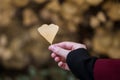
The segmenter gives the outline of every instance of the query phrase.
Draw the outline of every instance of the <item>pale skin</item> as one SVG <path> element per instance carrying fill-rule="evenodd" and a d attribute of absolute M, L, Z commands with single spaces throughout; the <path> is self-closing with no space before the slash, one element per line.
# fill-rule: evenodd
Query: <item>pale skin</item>
<path fill-rule="evenodd" d="M 68 56 L 69 52 L 72 52 L 70 51 L 75 50 L 79 48 L 83 48 L 86 49 L 86 46 L 83 44 L 72 42 L 63 42 L 59 43 L 50 45 L 48 49 L 52 51 L 51 57 L 56 61 L 54 62 L 57 62 L 59 67 L 65 70 L 71 71 L 70 70 L 66 62 L 67 54 Z"/>

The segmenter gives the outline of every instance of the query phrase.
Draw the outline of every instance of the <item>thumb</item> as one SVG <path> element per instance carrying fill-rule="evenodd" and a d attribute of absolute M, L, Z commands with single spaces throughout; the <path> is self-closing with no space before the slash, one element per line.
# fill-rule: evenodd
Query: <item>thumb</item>
<path fill-rule="evenodd" d="M 60 47 L 53 45 L 52 44 L 49 48 L 49 50 L 53 51 L 53 53 L 55 53 L 60 56 L 66 59 L 67 56 L 70 51 L 68 50 L 66 50 Z"/>

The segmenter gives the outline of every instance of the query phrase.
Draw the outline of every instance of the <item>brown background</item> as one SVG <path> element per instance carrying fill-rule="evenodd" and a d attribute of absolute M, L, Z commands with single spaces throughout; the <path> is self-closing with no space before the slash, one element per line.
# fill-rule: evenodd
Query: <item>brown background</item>
<path fill-rule="evenodd" d="M 73 41 L 82 43 L 86 44 L 91 55 L 103 58 L 108 58 L 119 59 L 120 57 L 120 1 L 118 0 L 0 0 L 0 70 L 0 80 L 75 80 L 75 79 L 71 74 L 71 73 L 64 71 L 58 68 L 56 63 L 50 58 L 50 51 L 48 51 L 48 49 L 49 43 L 42 38 L 37 31 L 37 29 L 40 25 L 45 24 L 49 24 L 53 23 L 59 25 L 60 29 L 54 41 L 54 43 L 65 41 Z"/>

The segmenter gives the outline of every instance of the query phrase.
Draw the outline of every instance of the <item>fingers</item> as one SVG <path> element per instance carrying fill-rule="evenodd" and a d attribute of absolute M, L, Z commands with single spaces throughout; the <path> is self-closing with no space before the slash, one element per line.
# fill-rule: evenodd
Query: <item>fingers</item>
<path fill-rule="evenodd" d="M 68 50 L 66 50 L 60 47 L 53 45 L 49 47 L 49 51 L 50 49 L 52 52 L 57 54 L 57 55 L 62 57 L 66 59 L 67 56 L 70 51 Z"/>
<path fill-rule="evenodd" d="M 65 70 L 69 70 L 69 69 L 66 63 L 62 62 L 61 60 L 59 63 L 58 61 L 58 66 Z"/>
<path fill-rule="evenodd" d="M 55 44 L 55 45 L 65 49 L 71 50 L 74 44 L 75 45 L 77 44 L 73 42 L 60 42 L 62 43 Z"/>
<path fill-rule="evenodd" d="M 72 42 L 63 42 L 49 46 L 49 50 L 50 50 L 54 53 L 55 53 L 60 56 L 61 56 L 66 59 L 67 56 L 69 52 L 76 49 L 81 48 L 87 49 L 85 45 Z"/>
<path fill-rule="evenodd" d="M 85 48 L 86 50 L 86 46 L 85 45 L 73 42 L 60 42 L 62 43 L 54 44 L 55 45 L 68 50 L 72 50 L 80 48 Z"/>
<path fill-rule="evenodd" d="M 54 53 L 52 53 L 51 56 L 52 58 L 56 58 L 54 57 L 58 56 Z"/>
<path fill-rule="evenodd" d="M 73 45 L 72 50 L 79 49 L 77 48 L 82 48 L 87 49 L 85 45 L 81 44 L 75 44 L 77 45 Z"/>
<path fill-rule="evenodd" d="M 65 61 L 66 60 L 64 60 L 59 56 L 54 53 L 52 53 L 51 56 L 54 60 L 56 62 L 57 62 L 59 67 L 65 70 L 69 70 L 68 66 Z"/>
<path fill-rule="evenodd" d="M 86 48 L 86 46 L 82 44 L 71 42 L 62 42 L 60 43 L 51 45 L 50 47 L 49 45 L 49 51 L 50 49 L 53 53 L 51 55 L 52 59 L 53 57 L 56 63 L 57 62 L 59 67 L 60 67 L 65 70 L 70 70 L 68 66 L 65 61 L 66 61 L 66 58 L 69 52 L 76 49 L 81 48 L 87 49 Z"/>
<path fill-rule="evenodd" d="M 54 58 L 55 62 L 59 62 L 60 61 L 60 57 L 54 53 L 53 54 L 52 52 L 51 57 Z"/>
<path fill-rule="evenodd" d="M 61 60 L 58 64 L 59 67 L 62 67 L 63 66 L 63 62 Z"/>
<path fill-rule="evenodd" d="M 54 58 L 55 62 L 57 62 L 61 61 L 60 57 L 56 57 Z"/>

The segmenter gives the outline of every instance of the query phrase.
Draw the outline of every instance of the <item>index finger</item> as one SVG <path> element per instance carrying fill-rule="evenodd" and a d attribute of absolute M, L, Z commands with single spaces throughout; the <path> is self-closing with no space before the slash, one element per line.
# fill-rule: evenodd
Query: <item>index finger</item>
<path fill-rule="evenodd" d="M 53 44 L 55 45 L 65 49 L 71 50 L 77 48 L 79 48 L 81 45 L 79 43 L 71 42 L 60 42 L 62 43 Z"/>

